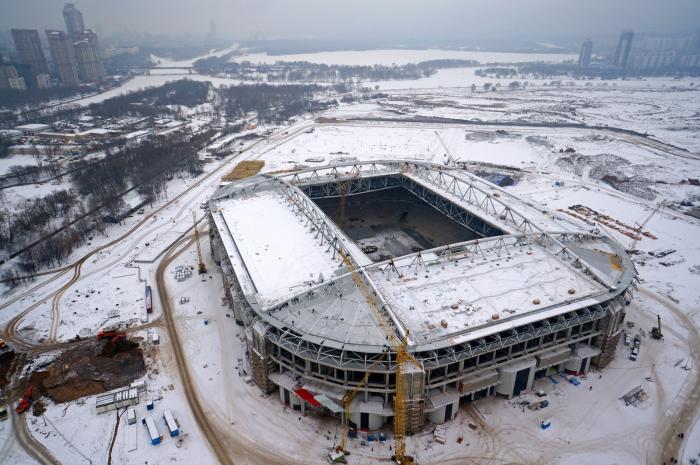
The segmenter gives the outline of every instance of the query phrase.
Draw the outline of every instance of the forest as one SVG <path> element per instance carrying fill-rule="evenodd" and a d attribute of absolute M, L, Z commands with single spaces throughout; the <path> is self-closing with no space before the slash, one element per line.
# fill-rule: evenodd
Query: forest
<path fill-rule="evenodd" d="M 200 74 L 214 74 L 223 73 L 244 79 L 263 80 L 270 82 L 280 82 L 284 81 L 299 82 L 345 82 L 350 81 L 413 80 L 431 76 L 436 73 L 438 69 L 475 66 L 479 63 L 471 60 L 433 60 L 420 62 L 416 64 L 363 66 L 357 65 L 333 65 L 305 62 L 278 62 L 274 64 L 254 64 L 248 61 L 238 62 L 233 62 L 228 54 L 221 57 L 210 57 L 196 61 L 193 66 Z"/>
<path fill-rule="evenodd" d="M 196 152 L 211 138 L 212 132 L 206 132 L 195 136 L 183 135 L 157 138 L 134 147 L 124 147 L 107 155 L 107 161 L 102 163 L 83 162 L 85 167 L 71 174 L 72 188 L 55 192 L 19 205 L 13 212 L 6 209 L 0 210 L 0 248 L 12 256 L 18 255 L 19 259 L 14 267 L 5 273 L 2 280 L 13 280 L 16 285 L 23 279 L 30 279 L 32 273 L 42 266 L 56 266 L 62 264 L 75 247 L 87 241 L 92 234 L 103 233 L 105 229 L 104 220 L 105 216 L 120 217 L 128 208 L 122 197 L 128 192 L 137 191 L 143 200 L 150 202 L 167 197 L 167 181 L 177 176 L 195 176 L 201 173 L 201 163 Z"/>

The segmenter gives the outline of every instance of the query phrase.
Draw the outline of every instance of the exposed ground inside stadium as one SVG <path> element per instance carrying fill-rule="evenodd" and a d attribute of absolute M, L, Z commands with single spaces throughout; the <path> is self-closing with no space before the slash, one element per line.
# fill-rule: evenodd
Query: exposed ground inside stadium
<path fill-rule="evenodd" d="M 341 197 L 334 197 L 315 199 L 320 208 L 351 238 L 356 241 L 369 257 L 376 261 L 380 261 L 448 244 L 476 239 L 480 236 L 449 219 L 400 186 L 387 189 L 348 196 L 341 201 Z M 340 206 L 343 201 L 345 205 L 344 209 Z"/>

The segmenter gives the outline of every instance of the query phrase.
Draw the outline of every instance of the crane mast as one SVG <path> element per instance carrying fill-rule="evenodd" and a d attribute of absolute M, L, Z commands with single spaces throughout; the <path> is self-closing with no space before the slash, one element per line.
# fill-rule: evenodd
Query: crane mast
<path fill-rule="evenodd" d="M 193 224 L 198 257 L 198 273 L 203 274 L 207 272 L 206 267 L 203 260 L 199 238 L 199 233 L 197 227 L 196 213 L 192 210 Z"/>
<path fill-rule="evenodd" d="M 404 369 L 407 364 L 414 364 L 420 368 L 419 363 L 408 350 L 408 334 L 401 339 L 392 328 L 383 311 L 377 303 L 369 287 L 362 278 L 360 271 L 349 254 L 341 249 L 339 252 L 357 288 L 362 294 L 377 319 L 379 325 L 386 335 L 388 345 L 396 353 L 396 360 L 395 364 L 396 370 L 396 391 L 394 399 L 394 421 L 393 425 L 395 445 L 395 454 L 393 459 L 396 464 L 403 465 L 416 465 L 411 457 L 407 455 L 405 442 L 407 415 L 406 401 L 407 397 L 407 388 L 404 376 Z"/>

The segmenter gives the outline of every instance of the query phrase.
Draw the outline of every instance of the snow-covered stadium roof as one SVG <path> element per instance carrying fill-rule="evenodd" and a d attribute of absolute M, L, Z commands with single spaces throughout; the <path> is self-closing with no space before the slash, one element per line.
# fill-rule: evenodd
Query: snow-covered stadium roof
<path fill-rule="evenodd" d="M 412 350 L 444 347 L 600 303 L 624 291 L 634 277 L 634 268 L 623 247 L 612 239 L 538 205 L 526 201 L 481 178 L 460 169 L 411 161 L 392 160 L 379 162 L 348 163 L 288 173 L 259 175 L 221 187 L 209 203 L 212 217 L 246 300 L 264 321 L 285 331 L 291 329 L 310 342 L 341 349 L 366 350 L 372 346 L 379 352 L 387 339 L 367 298 L 373 298 L 400 338 L 407 333 Z M 305 193 L 326 189 L 331 197 L 339 182 L 353 182 L 349 195 L 376 188 L 377 183 L 399 183 L 417 195 L 429 193 L 433 206 L 457 222 L 476 216 L 493 236 L 431 249 L 375 263 Z M 347 253 L 366 287 L 360 290 L 340 256 Z"/>

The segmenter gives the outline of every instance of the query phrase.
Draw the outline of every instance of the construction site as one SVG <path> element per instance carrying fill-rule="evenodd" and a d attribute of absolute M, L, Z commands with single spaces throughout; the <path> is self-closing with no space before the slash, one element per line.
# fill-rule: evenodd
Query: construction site
<path fill-rule="evenodd" d="M 237 323 L 245 327 L 245 341 L 250 357 L 253 382 L 265 393 L 277 392 L 282 403 L 301 412 L 336 416 L 343 425 L 342 436 L 327 458 L 331 461 L 345 461 L 346 441 L 360 430 L 372 432 L 391 422 L 395 441 L 394 458 L 398 463 L 412 463 L 405 450 L 404 437 L 453 419 L 462 404 L 491 395 L 512 398 L 531 391 L 535 379 L 553 375 L 584 375 L 591 367 L 604 368 L 613 358 L 631 300 L 635 268 L 624 247 L 595 228 L 585 229 L 559 213 L 518 198 L 500 187 L 461 169 L 422 162 L 392 160 L 344 163 L 286 173 L 256 175 L 223 185 L 209 201 L 211 247 L 215 262 L 222 267 L 225 293 Z"/>

